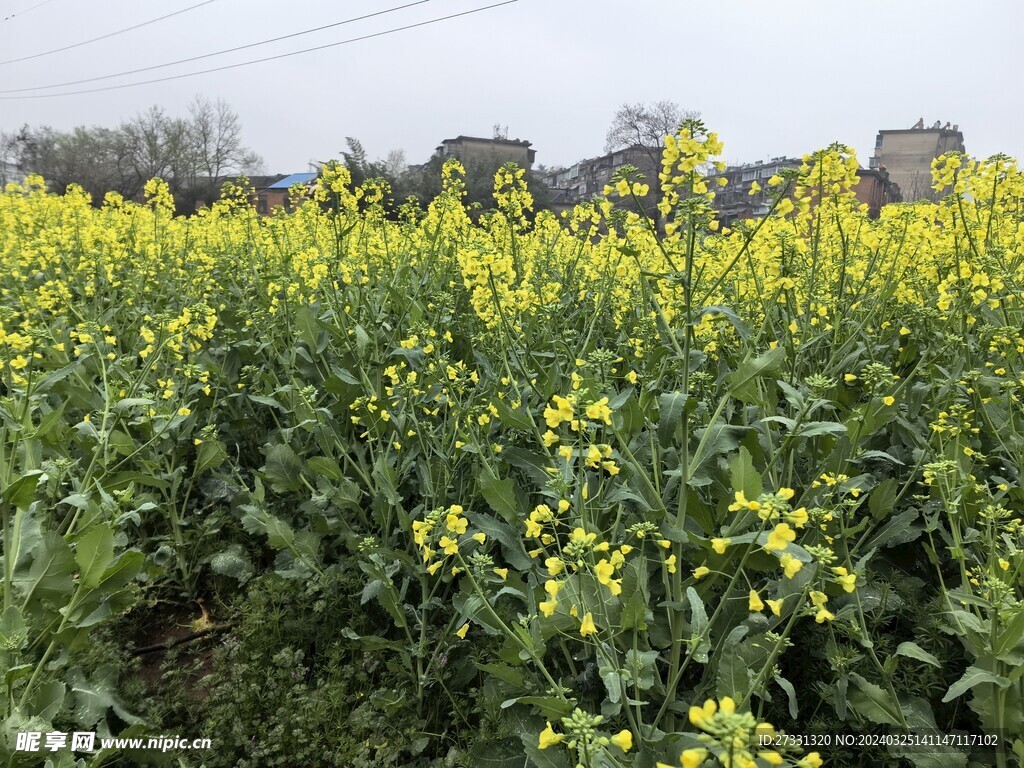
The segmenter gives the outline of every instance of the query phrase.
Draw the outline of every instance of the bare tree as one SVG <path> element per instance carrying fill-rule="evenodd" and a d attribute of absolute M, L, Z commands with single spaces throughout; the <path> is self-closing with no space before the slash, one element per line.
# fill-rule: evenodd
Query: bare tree
<path fill-rule="evenodd" d="M 99 203 L 107 191 L 117 191 L 128 197 L 138 197 L 149 179 L 159 177 L 167 181 L 182 210 L 191 210 L 199 200 L 214 200 L 224 179 L 228 174 L 260 172 L 263 160 L 241 142 L 241 120 L 224 101 L 212 102 L 199 96 L 193 103 L 186 118 L 171 117 L 155 105 L 114 129 L 84 126 L 68 131 L 56 131 L 48 127 L 24 128 L 9 142 L 10 149 L 0 148 L 0 160 L 9 155 L 20 172 L 41 174 L 58 191 L 63 191 L 69 183 L 80 183 Z"/>
<path fill-rule="evenodd" d="M 4 189 L 7 183 L 15 180 L 17 143 L 17 134 L 0 131 L 0 192 Z"/>
<path fill-rule="evenodd" d="M 664 137 L 675 133 L 680 125 L 685 119 L 700 117 L 700 112 L 682 109 L 676 102 L 665 100 L 650 103 L 623 104 L 616 112 L 606 136 L 605 152 L 636 146 L 643 147 L 656 168 L 660 160 L 661 148 Z"/>
<path fill-rule="evenodd" d="M 381 167 L 383 172 L 384 177 L 390 180 L 397 179 L 403 175 L 408 168 L 408 164 L 404 150 L 398 149 L 394 149 L 389 151 L 381 163 Z"/>
<path fill-rule="evenodd" d="M 241 119 L 224 100 L 212 101 L 199 95 L 189 108 L 189 129 L 192 148 L 195 153 L 196 170 L 206 176 L 215 186 L 229 173 L 256 173 L 261 169 L 262 159 L 243 144 Z"/>
<path fill-rule="evenodd" d="M 116 132 L 109 129 L 80 127 L 68 132 L 59 132 L 45 126 L 35 129 L 24 126 L 14 138 L 13 153 L 14 164 L 21 173 L 39 173 L 58 191 L 63 191 L 71 184 L 77 184 L 86 190 L 98 204 L 107 191 L 123 191 L 119 167 L 120 142 Z"/>
<path fill-rule="evenodd" d="M 149 179 L 159 177 L 167 181 L 173 191 L 188 183 L 182 176 L 187 174 L 188 125 L 185 121 L 169 117 L 158 107 L 154 106 L 136 116 L 119 128 L 121 171 L 130 196 L 138 194 Z"/>

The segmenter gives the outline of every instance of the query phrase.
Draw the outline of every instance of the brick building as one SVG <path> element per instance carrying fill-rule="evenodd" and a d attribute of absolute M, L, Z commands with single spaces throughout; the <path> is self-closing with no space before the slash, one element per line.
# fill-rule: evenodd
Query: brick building
<path fill-rule="evenodd" d="M 288 211 L 289 205 L 289 192 L 294 183 L 309 187 L 314 184 L 319 174 L 314 172 L 307 172 L 284 176 L 275 181 L 260 188 L 255 187 L 257 211 L 261 214 L 268 215 L 277 207 L 281 207 Z"/>
<path fill-rule="evenodd" d="M 261 215 L 271 215 L 277 207 L 288 209 L 289 198 L 288 194 L 292 185 L 297 183 L 309 186 L 314 184 L 319 175 L 316 171 L 307 173 L 262 175 L 248 176 L 248 186 L 253 204 Z M 221 187 L 229 182 L 237 184 L 242 177 L 227 177 L 221 183 Z"/>

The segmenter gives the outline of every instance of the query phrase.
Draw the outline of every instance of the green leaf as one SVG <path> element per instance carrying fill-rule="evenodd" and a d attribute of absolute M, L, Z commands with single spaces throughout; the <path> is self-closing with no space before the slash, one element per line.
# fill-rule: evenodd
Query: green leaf
<path fill-rule="evenodd" d="M 278 492 L 296 492 L 302 488 L 301 474 L 302 464 L 295 452 L 287 444 L 279 444 L 272 447 L 267 454 L 264 474 L 270 482 L 271 488 Z"/>
<path fill-rule="evenodd" d="M 868 507 L 872 517 L 877 520 L 879 520 L 890 514 L 893 509 L 897 496 L 897 490 L 898 484 L 895 478 L 887 478 L 878 484 L 875 488 L 871 490 L 868 500 Z"/>
<path fill-rule="evenodd" d="M 74 555 L 70 547 L 60 535 L 53 531 L 46 531 L 42 536 L 32 555 L 33 559 L 27 575 L 15 575 L 14 585 L 23 596 L 24 604 L 33 609 L 41 606 L 41 601 L 61 602 L 64 597 L 73 591 L 72 577 L 75 566 Z"/>
<path fill-rule="evenodd" d="M 28 629 L 20 610 L 14 605 L 10 605 L 0 616 L 0 652 L 19 650 L 24 647 L 28 640 Z"/>
<path fill-rule="evenodd" d="M 233 578 L 244 584 L 253 575 L 254 571 L 250 558 L 245 553 L 240 544 L 234 544 L 228 549 L 214 555 L 210 561 L 211 568 L 215 573 Z"/>
<path fill-rule="evenodd" d="M 64 703 L 66 691 L 64 683 L 58 680 L 52 680 L 40 686 L 35 692 L 28 709 L 35 716 L 43 720 L 50 721 L 57 716 Z"/>
<path fill-rule="evenodd" d="M 509 465 L 522 469 L 527 476 L 541 486 L 545 486 L 552 476 L 546 471 L 551 465 L 550 459 L 538 451 L 512 446 L 502 451 L 501 458 Z"/>
<path fill-rule="evenodd" d="M 479 485 L 481 494 L 490 507 L 511 525 L 522 525 L 522 516 L 518 507 L 515 484 L 510 478 L 500 478 L 494 475 L 484 473 L 479 476 Z"/>
<path fill-rule="evenodd" d="M 647 628 L 647 602 L 642 593 L 639 589 L 635 589 L 626 601 L 624 601 L 622 610 L 620 616 L 620 628 L 624 631 L 630 629 L 635 629 L 644 632 Z"/>
<path fill-rule="evenodd" d="M 893 725 L 900 725 L 900 710 L 898 702 L 894 701 L 886 690 L 855 673 L 850 673 L 849 680 L 854 683 L 854 687 L 849 690 L 847 700 L 850 707 L 861 716 L 875 723 Z"/>
<path fill-rule="evenodd" d="M 200 474 L 206 471 L 220 466 L 228 458 L 224 445 L 218 440 L 211 437 L 206 437 L 198 448 L 195 473 Z"/>
<path fill-rule="evenodd" d="M 468 764 L 476 768 L 523 768 L 526 762 L 521 741 L 517 738 L 507 737 L 499 740 L 484 738 L 475 741 L 467 756 L 470 762 Z M 414 743 L 410 750 L 411 754 L 416 754 L 414 747 L 419 746 Z"/>
<path fill-rule="evenodd" d="M 308 474 L 315 478 L 319 476 L 324 476 L 335 481 L 343 480 L 344 475 L 337 462 L 325 456 L 317 456 L 309 459 L 306 462 L 305 468 Z"/>
<path fill-rule="evenodd" d="M 703 603 L 695 589 L 692 586 L 687 588 L 687 596 L 691 609 L 691 623 L 690 630 L 693 635 L 699 635 L 703 634 L 708 625 L 708 617 Z"/>
<path fill-rule="evenodd" d="M 752 456 L 745 446 L 741 446 L 736 456 L 730 464 L 730 477 L 733 490 L 737 492 L 742 492 L 747 500 L 756 500 L 763 491 L 763 482 L 761 476 L 754 468 Z"/>
<path fill-rule="evenodd" d="M 292 545 L 294 538 L 294 534 L 288 524 L 263 510 L 250 506 L 246 506 L 241 522 L 244 529 L 248 532 L 254 534 L 261 533 L 267 536 L 269 545 L 275 549 L 286 549 Z"/>
<path fill-rule="evenodd" d="M 120 490 L 133 483 L 165 490 L 170 488 L 170 483 L 166 480 L 152 476 L 153 475 L 135 471 L 125 471 L 106 478 L 104 482 L 104 488 L 108 490 Z"/>
<path fill-rule="evenodd" d="M 308 305 L 302 303 L 294 313 L 294 326 L 298 332 L 298 337 L 300 341 L 304 342 L 311 351 L 317 352 L 321 351 L 318 347 L 319 328 L 316 317 Z"/>
<path fill-rule="evenodd" d="M 678 392 L 663 394 L 659 396 L 658 436 L 661 447 L 668 447 L 681 438 L 682 419 L 690 397 Z"/>
<path fill-rule="evenodd" d="M 386 461 L 385 457 L 382 453 L 375 460 L 371 475 L 384 499 L 391 507 L 401 507 L 403 498 L 398 491 L 399 477 L 394 467 Z"/>
<path fill-rule="evenodd" d="M 526 696 L 508 700 L 502 703 L 502 708 L 506 709 L 515 704 L 521 704 L 537 708 L 544 717 L 554 720 L 567 716 L 572 712 L 573 706 L 570 702 L 554 696 Z"/>
<path fill-rule="evenodd" d="M 504 424 L 524 431 L 531 432 L 534 428 L 533 424 L 523 411 L 519 410 L 512 410 L 504 399 L 495 399 L 494 404 L 498 412 L 498 419 Z"/>
<path fill-rule="evenodd" d="M 806 422 L 799 426 L 793 436 L 805 438 L 826 435 L 830 435 L 835 436 L 843 434 L 847 431 L 847 427 L 843 424 L 837 422 L 819 421 Z"/>
<path fill-rule="evenodd" d="M 692 458 L 689 469 L 690 473 L 688 480 L 689 484 L 696 484 L 698 480 L 703 480 L 703 485 L 711 482 L 705 470 L 709 468 L 709 463 L 718 456 L 729 453 L 737 448 L 748 429 L 747 427 L 737 426 L 718 421 L 703 430 L 698 430 L 695 434 L 703 445 L 699 454 L 695 452 Z"/>
<path fill-rule="evenodd" d="M 61 435 L 67 426 L 64 419 L 64 412 L 68 401 L 63 400 L 57 408 L 43 417 L 38 426 L 32 433 L 32 437 L 42 439 L 50 438 L 59 439 Z"/>
<path fill-rule="evenodd" d="M 22 475 L 5 488 L 2 493 L 2 500 L 13 507 L 21 509 L 27 509 L 34 499 L 36 487 L 42 478 L 43 473 L 39 470 L 31 470 Z"/>
<path fill-rule="evenodd" d="M 910 525 L 918 518 L 918 510 L 908 510 L 891 517 L 888 522 L 884 525 L 866 542 L 861 547 L 861 551 L 868 551 L 906 543 L 919 537 L 922 532 L 919 528 L 915 528 Z"/>
<path fill-rule="evenodd" d="M 115 412 L 119 414 L 125 414 L 133 408 L 138 407 L 150 406 L 154 404 L 155 400 L 148 398 L 126 398 L 116 402 L 114 406 Z"/>
<path fill-rule="evenodd" d="M 897 648 L 895 654 L 918 660 L 929 664 L 941 669 L 941 664 L 935 656 L 923 649 L 915 643 L 907 641 L 900 644 Z"/>
<path fill-rule="evenodd" d="M 606 701 L 614 706 L 608 708 L 607 716 L 611 716 L 618 713 L 621 709 L 621 704 L 623 697 L 622 677 L 619 669 L 604 662 L 599 666 L 599 674 L 604 684 L 606 692 Z M 603 705 L 602 712 L 606 709 Z"/>
<path fill-rule="evenodd" d="M 854 460 L 856 463 L 860 463 L 866 459 L 881 459 L 900 466 L 904 466 L 904 462 L 897 459 L 888 452 L 877 450 L 869 450 L 862 453 Z M 895 482 L 891 477 L 887 481 Z"/>
<path fill-rule="evenodd" d="M 65 379 L 81 364 L 81 360 L 79 360 L 56 370 L 52 371 L 41 378 L 33 387 L 33 393 L 40 394 L 47 392 L 52 387 L 56 384 Z"/>
<path fill-rule="evenodd" d="M 757 402 L 756 382 L 760 378 L 776 374 L 785 360 L 785 349 L 780 346 L 766 352 L 758 357 L 745 359 L 729 377 L 729 394 L 745 402 Z"/>
<path fill-rule="evenodd" d="M 253 394 L 246 395 L 250 401 L 263 405 L 274 408 L 284 413 L 288 412 L 287 407 L 273 397 Z"/>
<path fill-rule="evenodd" d="M 654 687 L 657 678 L 657 662 L 660 655 L 658 651 L 653 650 L 645 651 L 635 651 L 631 649 L 625 653 L 624 671 L 631 683 L 636 685 L 640 690 L 647 691 Z"/>
<path fill-rule="evenodd" d="M 729 695 L 735 699 L 743 699 L 750 691 L 752 682 L 757 670 L 763 667 L 768 657 L 768 651 L 763 642 L 757 638 L 747 638 L 734 646 L 729 652 L 722 654 L 719 663 L 717 678 L 717 689 L 720 693 Z"/>
<path fill-rule="evenodd" d="M 788 699 L 789 711 L 790 717 L 795 721 L 798 717 L 798 703 L 796 691 L 792 683 L 785 678 L 778 675 L 774 677 L 775 682 L 786 692 Z"/>
<path fill-rule="evenodd" d="M 117 688 L 118 668 L 112 665 L 106 665 L 96 670 L 90 679 L 81 669 L 75 668 L 67 673 L 66 678 L 74 699 L 74 716 L 79 724 L 87 727 L 97 724 L 110 708 L 120 719 L 133 724 L 142 722 L 139 718 L 132 715 L 123 708 L 115 695 Z"/>
<path fill-rule="evenodd" d="M 1001 688 L 1007 688 L 1011 683 L 1007 678 L 994 674 L 975 666 L 970 666 L 959 680 L 952 684 L 942 700 L 943 703 L 951 701 L 977 685 L 989 683 L 994 684 Z"/>
<path fill-rule="evenodd" d="M 491 538 L 500 543 L 504 559 L 515 569 L 523 572 L 532 571 L 534 563 L 526 553 L 523 546 L 523 540 L 514 527 L 483 513 L 467 512 L 466 516 L 470 523 Z"/>
<path fill-rule="evenodd" d="M 1009 652 L 1016 648 L 1024 636 L 1024 608 L 1019 608 L 1014 616 L 1006 625 L 1004 629 L 999 635 L 993 648 L 998 656 Z"/>
<path fill-rule="evenodd" d="M 383 572 L 372 564 L 361 562 L 360 566 L 363 571 L 374 578 L 366 584 L 361 596 L 361 604 L 365 604 L 371 600 L 376 599 L 381 606 L 390 614 L 396 626 L 400 628 L 405 627 L 407 623 L 402 605 L 398 602 L 393 585 Z"/>
<path fill-rule="evenodd" d="M 366 331 L 362 326 L 357 324 L 355 328 L 355 333 L 357 352 L 358 356 L 361 358 L 365 357 L 367 348 L 370 341 L 370 339 Z"/>
<path fill-rule="evenodd" d="M 523 673 L 514 667 L 498 663 L 489 663 L 485 664 L 475 663 L 477 669 L 491 676 L 504 681 L 516 687 L 523 687 L 525 679 Z"/>
<path fill-rule="evenodd" d="M 16 433 L 22 431 L 22 426 L 7 409 L 0 405 L 0 419 L 11 433 Z"/>
<path fill-rule="evenodd" d="M 266 533 L 268 538 L 268 542 L 271 547 L 277 549 L 286 549 L 294 542 L 294 533 L 288 524 L 276 517 L 268 515 L 266 523 Z"/>
<path fill-rule="evenodd" d="M 80 570 L 80 582 L 87 587 L 95 587 L 99 585 L 104 573 L 113 560 L 113 552 L 114 536 L 112 528 L 109 524 L 103 523 L 94 527 L 78 540 L 75 553 L 75 558 Z"/>

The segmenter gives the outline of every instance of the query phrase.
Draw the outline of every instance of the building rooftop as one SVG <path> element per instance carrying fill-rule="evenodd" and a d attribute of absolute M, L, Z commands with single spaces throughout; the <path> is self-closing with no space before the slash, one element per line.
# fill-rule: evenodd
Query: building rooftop
<path fill-rule="evenodd" d="M 530 147 L 532 142 L 524 140 L 517 139 L 489 138 L 461 135 L 452 139 L 444 139 L 441 144 L 456 143 L 464 141 L 473 141 L 502 144 L 506 144 Z"/>
<path fill-rule="evenodd" d="M 878 134 L 918 134 L 934 132 L 944 134 L 962 134 L 957 125 L 952 127 L 937 127 L 915 128 L 893 129 L 879 129 Z"/>
<path fill-rule="evenodd" d="M 296 173 L 288 175 L 273 183 L 266 187 L 268 189 L 289 189 L 292 185 L 297 183 L 302 184 L 308 184 L 317 178 L 318 174 L 314 172 L 308 172 L 304 173 Z"/>

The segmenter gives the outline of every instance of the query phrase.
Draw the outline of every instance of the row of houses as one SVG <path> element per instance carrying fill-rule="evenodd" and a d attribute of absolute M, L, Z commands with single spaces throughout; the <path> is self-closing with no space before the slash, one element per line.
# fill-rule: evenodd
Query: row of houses
<path fill-rule="evenodd" d="M 761 161 L 727 167 L 722 173 L 714 174 L 712 180 L 723 176 L 728 183 L 717 191 L 715 203 L 721 221 L 727 225 L 741 219 L 757 218 L 767 215 L 773 202 L 772 195 L 773 191 L 768 185 L 768 180 L 786 170 L 799 168 L 803 163 L 802 158 L 776 157 L 767 162 Z M 892 181 L 888 173 L 884 168 L 860 168 L 857 173 L 858 180 L 852 190 L 859 201 L 867 206 L 869 217 L 877 218 L 883 206 L 903 200 L 899 186 Z"/>
<path fill-rule="evenodd" d="M 867 206 L 870 217 L 877 217 L 884 205 L 901 201 L 934 200 L 936 195 L 931 186 L 931 161 L 947 152 L 965 152 L 963 136 L 957 125 L 934 123 L 931 128 L 925 128 L 922 118 L 913 128 L 881 130 L 877 134 L 874 153 L 867 166 L 858 170 L 858 181 L 853 190 L 858 200 Z M 566 209 L 601 195 L 605 186 L 615 173 L 624 166 L 635 166 L 648 180 L 656 180 L 660 171 L 660 149 L 638 145 L 579 162 L 569 167 L 550 170 L 540 177 L 552 191 L 552 205 L 557 209 Z M 715 205 L 724 224 L 729 224 L 739 219 L 756 218 L 766 215 L 771 207 L 770 189 L 765 182 L 786 169 L 798 168 L 803 162 L 801 158 L 780 156 L 768 160 L 727 166 L 722 172 L 710 175 L 713 183 L 723 177 L 727 182 L 723 189 L 716 187 Z"/>
<path fill-rule="evenodd" d="M 860 169 L 854 191 L 858 199 L 868 206 L 870 216 L 877 216 L 883 206 L 890 203 L 934 198 L 930 181 L 932 160 L 949 151 L 964 152 L 963 136 L 957 125 L 940 127 L 939 120 L 926 129 L 922 118 L 910 129 L 879 130 L 868 167 Z M 661 148 L 635 145 L 599 156 L 581 160 L 570 166 L 544 170 L 538 178 L 550 191 L 550 206 L 558 212 L 601 195 L 617 171 L 626 166 L 636 167 L 649 181 L 650 191 L 641 204 L 645 210 L 652 211 L 656 201 Z M 766 215 L 771 205 L 770 190 L 765 181 L 786 169 L 800 167 L 802 159 L 789 157 L 774 157 L 769 160 L 728 166 L 721 172 L 712 175 L 712 182 L 725 177 L 727 185 L 716 189 L 715 203 L 723 223 Z M 499 136 L 486 138 L 462 135 L 441 141 L 434 155 L 442 160 L 457 158 L 468 168 L 498 165 L 512 161 L 526 170 L 532 169 L 537 154 L 530 141 Z M 269 215 L 279 208 L 288 209 L 290 188 L 295 184 L 311 186 L 318 176 L 316 172 L 249 177 L 254 204 L 260 214 Z M 4 162 L 0 166 L 0 182 L 21 180 L 24 176 L 11 164 Z"/>

